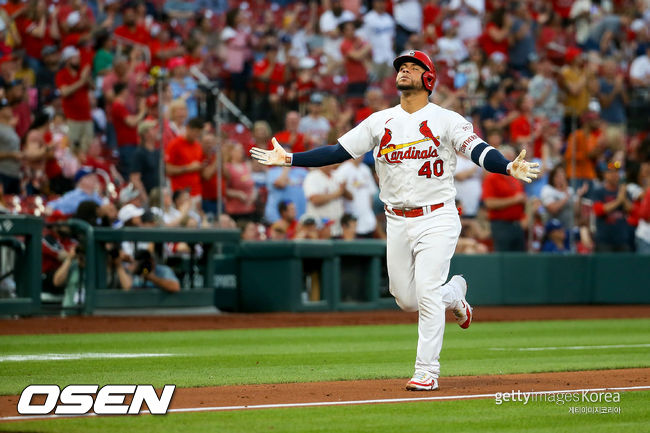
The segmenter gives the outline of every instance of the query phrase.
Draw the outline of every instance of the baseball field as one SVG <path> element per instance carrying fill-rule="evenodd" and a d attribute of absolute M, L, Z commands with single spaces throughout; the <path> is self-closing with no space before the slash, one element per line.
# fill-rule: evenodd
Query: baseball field
<path fill-rule="evenodd" d="M 59 432 L 119 431 L 316 432 L 344 432 L 516 431 L 553 432 L 648 431 L 650 423 L 650 307 L 564 307 L 544 310 L 477 307 L 476 320 L 468 330 L 462 330 L 452 321 L 447 324 L 441 362 L 440 391 L 415 393 L 403 390 L 412 369 L 417 334 L 416 315 L 396 312 L 282 315 L 278 314 L 207 317 L 126 318 L 44 318 L 0 321 L 0 431 Z M 18 415 L 16 407 L 21 391 L 30 384 L 99 384 L 153 384 L 157 389 L 169 383 L 177 386 L 168 414 L 131 416 L 30 417 Z M 605 392 L 619 397 L 606 399 Z"/>

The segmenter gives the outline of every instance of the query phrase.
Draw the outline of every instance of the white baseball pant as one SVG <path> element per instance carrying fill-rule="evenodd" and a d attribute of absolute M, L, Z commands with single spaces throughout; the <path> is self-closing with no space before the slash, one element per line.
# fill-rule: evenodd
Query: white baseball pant
<path fill-rule="evenodd" d="M 442 346 L 445 322 L 445 309 L 451 308 L 462 295 L 459 288 L 452 284 L 446 283 L 451 260 L 462 228 L 456 205 L 452 202 L 424 216 L 408 218 L 387 213 L 387 262 L 390 292 L 395 298 L 397 303 L 403 311 L 419 311 L 418 332 L 418 343 L 415 369 L 427 371 L 438 377 L 440 372 L 439 356 Z"/>

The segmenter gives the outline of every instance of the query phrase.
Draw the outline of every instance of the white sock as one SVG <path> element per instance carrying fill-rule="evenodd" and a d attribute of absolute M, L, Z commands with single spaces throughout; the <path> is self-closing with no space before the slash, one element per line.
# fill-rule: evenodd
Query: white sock
<path fill-rule="evenodd" d="M 451 310 L 455 308 L 457 304 L 462 298 L 462 289 L 459 285 L 455 280 L 449 279 L 451 280 L 441 287 L 441 289 L 443 304 L 446 310 Z"/>

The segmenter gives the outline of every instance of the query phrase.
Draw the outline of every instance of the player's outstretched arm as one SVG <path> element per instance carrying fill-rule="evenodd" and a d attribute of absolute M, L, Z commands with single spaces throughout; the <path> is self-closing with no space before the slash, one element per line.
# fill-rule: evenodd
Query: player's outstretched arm
<path fill-rule="evenodd" d="M 252 157 L 262 164 L 269 165 L 290 166 L 292 158 L 290 153 L 287 153 L 277 141 L 275 137 L 272 138 L 273 150 L 267 150 L 255 147 L 251 148 L 250 153 Z"/>
<path fill-rule="evenodd" d="M 333 146 L 324 146 L 304 152 L 294 153 L 296 154 L 286 152 L 273 136 L 272 140 L 273 150 L 266 150 L 254 147 L 250 151 L 252 157 L 262 164 L 267 165 L 295 166 L 308 167 L 317 167 L 340 163 L 353 157 L 338 143 Z"/>
<path fill-rule="evenodd" d="M 537 178 L 540 172 L 539 163 L 533 162 L 528 162 L 524 159 L 526 155 L 526 151 L 524 148 L 515 159 L 507 165 L 507 173 L 511 176 L 529 183 L 531 183 L 533 179 Z"/>
<path fill-rule="evenodd" d="M 522 150 L 520 154 L 513 161 L 509 161 L 496 149 L 483 142 L 475 146 L 471 152 L 471 159 L 478 165 L 491 172 L 509 175 L 525 182 L 530 183 L 537 178 L 540 172 L 538 163 L 534 162 L 529 162 L 525 160 L 526 150 Z"/>

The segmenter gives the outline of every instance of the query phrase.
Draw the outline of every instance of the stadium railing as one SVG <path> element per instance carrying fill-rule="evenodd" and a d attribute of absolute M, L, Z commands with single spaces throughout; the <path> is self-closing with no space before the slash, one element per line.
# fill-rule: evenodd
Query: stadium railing
<path fill-rule="evenodd" d="M 42 260 L 41 243 L 43 227 L 43 219 L 26 215 L 2 215 L 0 219 L 0 246 L 2 258 L 0 277 L 0 283 L 11 281 L 15 284 L 15 292 L 7 287 L 6 296 L 0 299 L 0 316 L 15 315 L 30 315 L 38 313 L 41 307 L 41 266 Z"/>
<path fill-rule="evenodd" d="M 235 288 L 225 287 L 221 284 L 215 284 L 215 267 L 218 262 L 214 257 L 223 258 L 224 252 L 236 252 L 240 237 L 239 230 L 211 229 L 154 228 L 123 228 L 119 229 L 103 228 L 93 228 L 93 237 L 94 263 L 94 272 L 95 282 L 87 282 L 87 292 L 84 312 L 89 313 L 98 308 L 153 308 L 214 306 L 234 309 L 237 304 L 237 294 Z M 167 243 L 184 242 L 195 252 L 194 246 L 201 244 L 204 260 L 200 260 L 193 254 L 181 258 L 180 263 L 187 266 L 189 261 L 189 278 L 181 278 L 181 291 L 177 293 L 168 293 L 158 289 L 134 289 L 126 292 L 118 289 L 108 287 L 107 264 L 109 260 L 107 244 L 119 245 L 123 242 L 149 242 L 162 245 Z"/>

